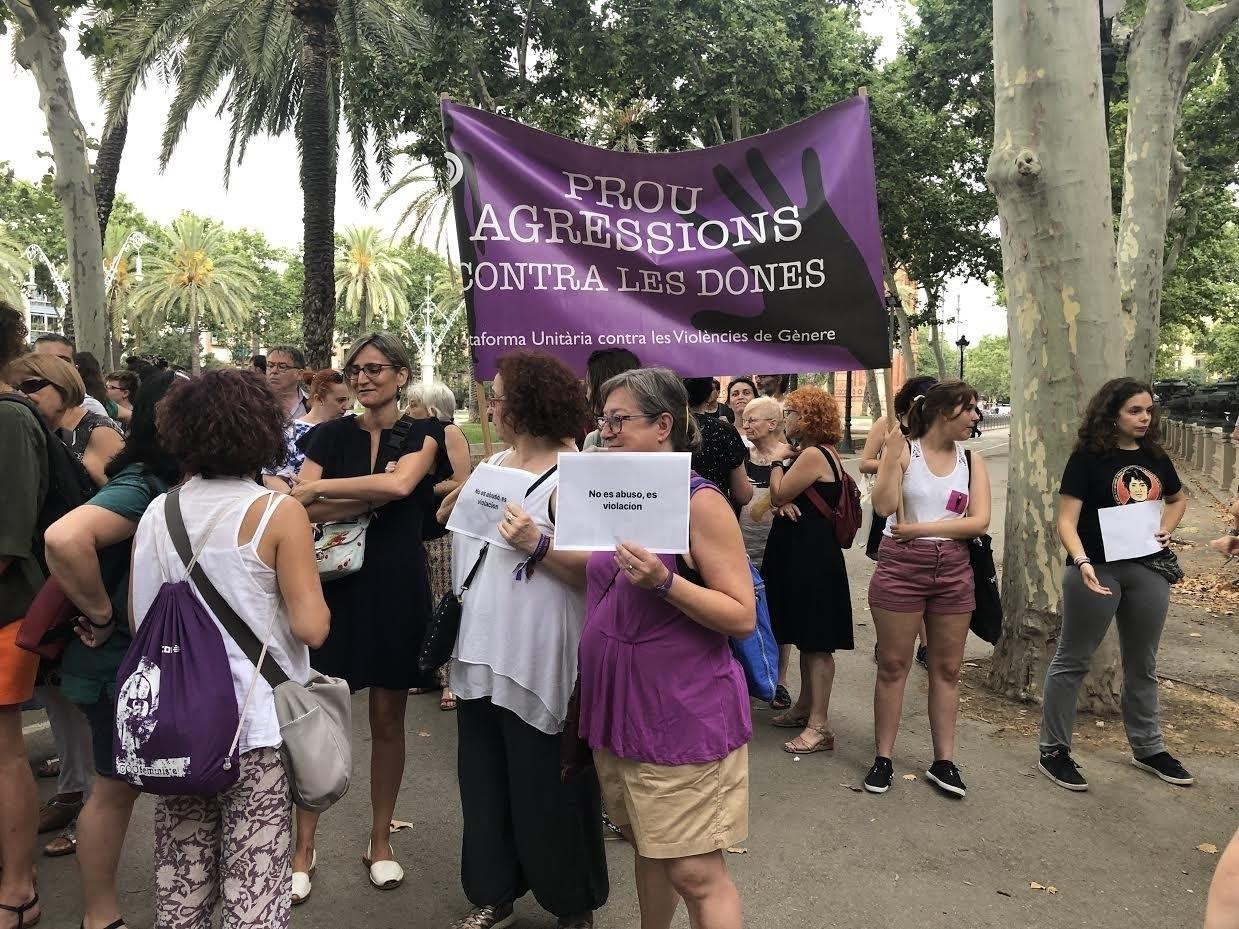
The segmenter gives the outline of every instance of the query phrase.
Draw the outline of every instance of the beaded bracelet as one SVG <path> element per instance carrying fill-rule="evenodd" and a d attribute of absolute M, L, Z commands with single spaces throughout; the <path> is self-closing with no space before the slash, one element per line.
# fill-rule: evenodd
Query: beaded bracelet
<path fill-rule="evenodd" d="M 525 559 L 518 564 L 513 573 L 514 579 L 527 581 L 532 578 L 537 563 L 544 559 L 549 552 L 552 541 L 551 535 L 541 534 L 538 542 L 533 552 Z"/>

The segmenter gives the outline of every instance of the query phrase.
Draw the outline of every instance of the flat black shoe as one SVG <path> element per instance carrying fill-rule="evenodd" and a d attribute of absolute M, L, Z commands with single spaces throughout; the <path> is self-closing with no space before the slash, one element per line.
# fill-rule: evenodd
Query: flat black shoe
<path fill-rule="evenodd" d="M 962 799 L 966 794 L 966 786 L 962 780 L 958 769 L 953 762 L 945 760 L 936 760 L 926 772 L 927 779 L 945 793 Z"/>
<path fill-rule="evenodd" d="M 1133 756 L 1132 764 L 1136 767 L 1156 775 L 1165 782 L 1180 786 L 1191 786 L 1194 782 L 1194 778 L 1183 766 L 1180 762 L 1167 752 L 1164 751 L 1142 759 Z"/>
<path fill-rule="evenodd" d="M 893 777 L 893 762 L 888 758 L 877 756 L 864 780 L 863 787 L 867 792 L 880 794 L 888 791 L 892 783 Z"/>

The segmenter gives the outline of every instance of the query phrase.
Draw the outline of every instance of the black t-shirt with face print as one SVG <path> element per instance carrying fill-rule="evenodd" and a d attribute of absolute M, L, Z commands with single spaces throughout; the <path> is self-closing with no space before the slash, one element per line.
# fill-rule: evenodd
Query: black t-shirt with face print
<path fill-rule="evenodd" d="M 1059 493 L 1082 500 L 1082 506 L 1077 531 L 1088 557 L 1096 564 L 1106 561 L 1097 512 L 1099 509 L 1138 502 L 1159 500 L 1177 494 L 1181 489 L 1181 483 L 1170 457 L 1156 455 L 1143 449 L 1131 450 L 1114 449 L 1102 456 L 1086 451 L 1076 451 L 1070 457 L 1063 473 Z"/>

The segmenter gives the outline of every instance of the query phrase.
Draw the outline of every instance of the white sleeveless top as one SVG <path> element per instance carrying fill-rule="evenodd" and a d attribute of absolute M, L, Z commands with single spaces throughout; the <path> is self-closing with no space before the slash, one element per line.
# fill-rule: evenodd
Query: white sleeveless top
<path fill-rule="evenodd" d="M 198 561 L 218 591 L 262 642 L 271 627 L 271 639 L 266 661 L 276 661 L 290 679 L 304 683 L 310 675 L 308 648 L 293 636 L 275 572 L 258 557 L 257 549 L 273 514 L 285 495 L 274 493 L 251 481 L 232 478 L 206 479 L 194 476 L 180 490 L 182 513 L 192 549 L 197 551 L 210 524 L 219 517 Z M 139 524 L 134 541 L 131 593 L 135 622 L 139 627 L 163 583 L 187 579 L 187 572 L 168 532 L 164 509 L 165 494 L 151 502 Z M 282 744 L 271 686 L 259 675 L 240 731 L 239 753 Z M 257 669 L 216 620 L 228 655 L 239 712 Z M 242 546 L 236 545 L 241 524 L 251 504 L 262 496 L 270 497 L 252 541 Z M 214 616 L 203 601 L 208 614 Z"/>
<path fill-rule="evenodd" d="M 910 462 L 903 476 L 902 495 L 905 521 L 909 523 L 936 522 L 962 518 L 968 513 L 970 477 L 964 443 L 955 442 L 956 461 L 953 471 L 945 477 L 939 477 L 930 470 L 925 460 L 920 440 L 910 440 Z M 891 537 L 891 526 L 895 524 L 898 514 L 891 514 L 883 535 Z M 925 537 L 940 541 L 944 537 Z"/>
<path fill-rule="evenodd" d="M 585 615 L 585 592 L 563 582 L 541 563 L 529 580 L 516 580 L 512 572 L 527 556 L 492 544 L 462 601 L 462 619 L 451 668 L 450 689 L 462 699 L 489 698 L 540 731 L 553 735 L 563 729 L 568 701 L 577 676 L 577 653 Z M 549 503 L 559 479 L 555 472 L 519 504 L 544 534 L 554 534 Z M 453 532 L 452 566 L 454 590 L 459 593 L 485 542 Z M 487 459 L 490 464 L 501 465 L 511 452 L 506 450 Z M 529 472 L 531 484 L 542 475 Z"/>

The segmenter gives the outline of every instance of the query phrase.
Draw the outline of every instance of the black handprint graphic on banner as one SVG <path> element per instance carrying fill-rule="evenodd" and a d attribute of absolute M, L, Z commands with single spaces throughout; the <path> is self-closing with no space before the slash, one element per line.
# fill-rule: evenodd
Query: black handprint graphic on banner
<path fill-rule="evenodd" d="M 727 247 L 748 268 L 769 264 L 798 263 L 803 269 L 811 259 L 819 261 L 825 273 L 825 284 L 819 288 L 763 291 L 763 309 L 757 316 L 742 316 L 718 310 L 701 310 L 692 316 L 692 324 L 701 331 L 713 333 L 772 333 L 781 341 L 799 341 L 778 335 L 782 332 L 814 333 L 834 329 L 835 343 L 849 351 L 864 368 L 888 367 L 887 322 L 881 299 L 860 250 L 839 221 L 826 198 L 820 160 L 815 148 L 803 149 L 801 166 L 807 202 L 797 211 L 802 233 L 794 240 L 776 241 L 774 237 Z M 730 202 L 744 215 L 751 216 L 796 206 L 758 148 L 748 149 L 745 158 L 749 171 L 770 207 L 763 207 L 725 165 L 715 165 L 713 175 Z M 699 226 L 707 220 L 698 213 L 687 216 Z"/>

